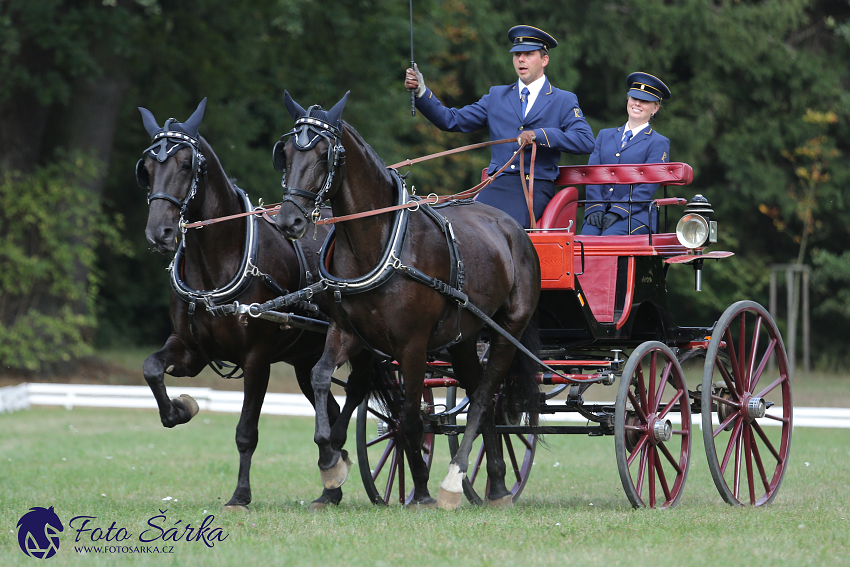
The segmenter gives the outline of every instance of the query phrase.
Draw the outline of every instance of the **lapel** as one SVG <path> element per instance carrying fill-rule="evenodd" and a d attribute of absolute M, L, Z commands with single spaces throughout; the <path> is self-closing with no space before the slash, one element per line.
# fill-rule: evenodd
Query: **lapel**
<path fill-rule="evenodd" d="M 523 122 L 521 104 L 519 97 L 520 95 L 517 89 L 517 82 L 515 81 L 512 87 L 507 91 L 510 105 L 515 112 L 517 117 L 521 123 Z"/>
<path fill-rule="evenodd" d="M 553 99 L 553 90 L 547 76 L 544 81 L 544 84 L 530 110 L 526 116 L 524 122 L 526 124 L 530 124 L 536 117 Z"/>
<path fill-rule="evenodd" d="M 649 137 L 652 132 L 652 128 L 651 125 L 648 125 L 636 135 L 629 142 L 624 149 L 630 149 L 634 147 L 637 147 L 648 140 Z"/>

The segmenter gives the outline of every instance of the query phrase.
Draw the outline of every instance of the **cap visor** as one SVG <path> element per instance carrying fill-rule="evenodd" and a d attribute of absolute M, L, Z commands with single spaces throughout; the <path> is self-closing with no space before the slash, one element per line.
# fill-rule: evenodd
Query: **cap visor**
<path fill-rule="evenodd" d="M 645 101 L 656 102 L 660 101 L 660 97 L 641 90 L 635 89 L 630 89 L 627 95 L 636 99 Z"/>

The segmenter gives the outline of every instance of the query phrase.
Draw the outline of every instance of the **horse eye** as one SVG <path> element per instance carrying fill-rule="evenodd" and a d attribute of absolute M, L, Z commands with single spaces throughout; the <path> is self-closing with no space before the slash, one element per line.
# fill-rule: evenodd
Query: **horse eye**
<path fill-rule="evenodd" d="M 191 170 L 192 166 L 192 162 L 189 160 L 184 160 L 181 164 L 181 169 L 184 170 Z"/>

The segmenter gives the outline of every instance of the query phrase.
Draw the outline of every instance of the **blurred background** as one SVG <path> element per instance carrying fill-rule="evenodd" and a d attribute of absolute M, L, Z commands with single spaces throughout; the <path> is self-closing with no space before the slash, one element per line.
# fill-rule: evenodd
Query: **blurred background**
<path fill-rule="evenodd" d="M 167 259 L 150 251 L 143 235 L 147 210 L 144 191 L 135 184 L 134 166 L 149 142 L 136 107 L 150 108 L 161 124 L 170 117 L 185 121 L 204 97 L 209 99 L 200 132 L 211 144 L 227 172 L 255 201 L 279 202 L 281 177 L 271 166 L 271 147 L 293 124 L 282 103 L 285 88 L 300 104 L 331 106 L 351 89 L 344 115 L 388 164 L 487 139 L 487 133 L 445 134 L 410 112 L 410 95 L 401 84 L 410 60 L 409 2 L 402 0 L 36 0 L 0 0 L 0 373 L 30 376 L 66 374 L 101 352 L 154 352 L 169 335 Z M 415 56 L 427 84 L 447 106 L 475 103 L 492 86 L 516 81 L 506 34 L 511 25 L 526 24 L 544 29 L 559 41 L 546 72 L 553 86 L 576 93 L 593 132 L 625 122 L 626 76 L 636 70 L 659 76 L 674 93 L 656 118 L 655 128 L 671 140 L 671 161 L 688 162 L 694 169 L 694 184 L 670 192 L 689 199 L 700 192 L 714 207 L 721 240 L 713 249 L 735 251 L 734 257 L 705 266 L 702 292 L 694 292 L 693 270 L 680 266 L 669 271 L 670 308 L 680 326 L 710 325 L 732 302 L 747 298 L 768 306 L 772 272 L 777 280 L 777 319 L 788 346 L 792 312 L 799 368 L 802 350 L 802 296 L 786 297 L 789 282 L 799 291 L 804 281 L 775 266 L 800 265 L 792 274 L 810 273 L 810 367 L 824 371 L 841 367 L 850 359 L 845 338 L 850 335 L 850 160 L 850 66 L 850 2 L 846 0 L 625 0 L 606 2 L 565 0 L 413 0 Z M 454 193 L 473 186 L 490 157 L 486 148 L 415 166 L 411 179 L 419 193 Z M 585 164 L 588 156 L 563 156 L 561 164 Z"/>

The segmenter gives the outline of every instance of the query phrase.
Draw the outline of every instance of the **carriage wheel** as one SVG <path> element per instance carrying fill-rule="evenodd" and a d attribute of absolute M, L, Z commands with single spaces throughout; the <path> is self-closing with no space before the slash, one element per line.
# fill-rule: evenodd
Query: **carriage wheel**
<path fill-rule="evenodd" d="M 769 503 L 775 497 L 787 467 L 792 429 L 792 404 L 790 380 L 784 343 L 772 317 L 761 305 L 750 301 L 741 301 L 727 308 L 715 326 L 706 355 L 702 386 L 702 416 L 704 443 L 711 474 L 722 498 L 729 504 L 758 506 Z"/>
<path fill-rule="evenodd" d="M 691 441 L 691 417 L 688 392 L 681 366 L 670 348 L 659 342 L 644 342 L 627 359 L 616 397 L 614 430 L 616 455 L 621 481 L 628 499 L 635 508 L 644 507 L 665 509 L 675 506 L 682 494 L 689 466 Z"/>
<path fill-rule="evenodd" d="M 527 483 L 534 458 L 537 442 L 537 434 L 498 434 L 499 446 L 507 467 L 506 484 L 512 492 L 512 502 L 516 502 Z M 482 504 L 489 492 L 489 481 L 487 477 L 484 446 L 480 435 L 476 435 L 470 455 L 469 468 L 463 482 L 464 493 L 469 501 L 474 504 Z M 525 414 L 513 417 L 506 415 L 497 401 L 496 414 L 496 425 L 524 425 Z M 457 387 L 447 388 L 446 404 L 449 409 L 455 406 Z M 459 446 L 458 435 L 449 435 L 448 442 L 452 458 L 454 458 Z"/>
<path fill-rule="evenodd" d="M 359 469 L 367 494 L 372 502 L 377 505 L 388 505 L 394 500 L 406 505 L 413 500 L 413 484 L 403 448 L 399 419 L 389 416 L 372 401 L 366 398 L 358 408 L 356 424 L 356 437 Z M 423 459 L 429 471 L 432 463 L 435 438 L 434 433 L 424 433 L 421 447 Z M 435 413 L 432 390 L 427 388 L 423 390 L 423 401 L 428 407 L 428 413 Z"/>

